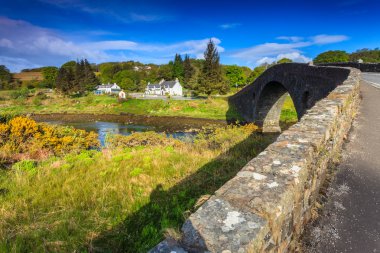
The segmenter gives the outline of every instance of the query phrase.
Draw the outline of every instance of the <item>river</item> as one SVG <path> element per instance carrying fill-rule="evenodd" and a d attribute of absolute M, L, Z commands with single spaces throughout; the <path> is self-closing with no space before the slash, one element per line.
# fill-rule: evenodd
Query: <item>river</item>
<path fill-rule="evenodd" d="M 184 141 L 192 141 L 199 131 L 201 129 L 205 127 L 212 127 L 225 125 L 225 121 L 198 119 L 179 117 L 151 117 L 131 115 L 104 115 L 84 114 L 80 115 L 76 114 L 46 114 L 44 115 L 32 115 L 32 118 L 39 122 L 45 122 L 50 124 L 59 125 L 71 126 L 75 128 L 98 133 L 100 143 L 104 146 L 107 134 L 114 134 L 129 135 L 135 132 L 140 132 L 153 131 L 165 134 Z"/>

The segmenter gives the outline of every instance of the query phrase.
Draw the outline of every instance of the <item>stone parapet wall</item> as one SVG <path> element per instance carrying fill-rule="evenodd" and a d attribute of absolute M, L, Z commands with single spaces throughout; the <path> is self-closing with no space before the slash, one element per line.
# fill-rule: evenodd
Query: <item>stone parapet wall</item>
<path fill-rule="evenodd" d="M 278 139 L 240 170 L 238 174 L 224 185 L 194 213 L 188 218 L 182 228 L 182 238 L 179 243 L 168 239 L 156 246 L 151 252 L 240 252 L 292 252 L 303 230 L 304 226 L 309 220 L 311 216 L 311 210 L 319 193 L 320 186 L 324 183 L 325 177 L 329 167 L 338 157 L 345 138 L 351 126 L 352 120 L 357 112 L 360 99 L 359 93 L 360 71 L 350 68 L 350 73 L 345 81 L 337 87 L 325 98 L 317 102 L 312 108 L 307 111 L 300 121 L 281 134 Z"/>
<path fill-rule="evenodd" d="M 322 64 L 318 64 L 318 66 L 330 66 L 345 67 L 349 67 L 358 69 L 362 71 L 363 72 L 380 72 L 380 63 L 365 63 L 351 62 L 347 62 L 345 63 L 332 63 Z"/>

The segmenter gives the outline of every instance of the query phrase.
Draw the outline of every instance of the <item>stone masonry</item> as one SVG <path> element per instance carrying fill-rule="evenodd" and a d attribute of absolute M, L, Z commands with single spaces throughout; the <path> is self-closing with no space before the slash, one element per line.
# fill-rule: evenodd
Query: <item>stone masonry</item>
<path fill-rule="evenodd" d="M 194 213 L 187 219 L 182 228 L 182 238 L 179 242 L 169 239 L 162 242 L 149 252 L 166 252 L 219 252 L 223 253 L 240 252 L 292 252 L 296 245 L 305 225 L 311 217 L 311 210 L 319 193 L 320 187 L 323 183 L 329 167 L 339 155 L 342 144 L 350 128 L 352 120 L 358 110 L 359 98 L 360 71 L 355 69 L 343 69 L 349 73 L 344 80 L 323 99 L 319 101 L 304 114 L 300 121 L 282 133 L 274 143 L 243 167 L 239 173 L 224 185 Z"/>

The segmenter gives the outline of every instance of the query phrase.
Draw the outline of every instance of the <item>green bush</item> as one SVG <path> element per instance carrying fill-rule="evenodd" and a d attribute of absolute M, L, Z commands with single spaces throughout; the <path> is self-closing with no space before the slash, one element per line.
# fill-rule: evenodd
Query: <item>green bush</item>
<path fill-rule="evenodd" d="M 22 89 L 12 91 L 10 94 L 10 97 L 13 99 L 27 98 L 30 92 L 29 89 L 25 88 L 20 88 Z"/>

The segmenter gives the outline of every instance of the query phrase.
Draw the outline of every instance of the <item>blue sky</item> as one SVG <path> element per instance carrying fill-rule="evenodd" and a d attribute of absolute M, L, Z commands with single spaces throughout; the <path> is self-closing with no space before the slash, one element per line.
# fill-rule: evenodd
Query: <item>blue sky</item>
<path fill-rule="evenodd" d="M 190 1 L 156 0 L 125 1 L 75 0 L 2 0 L 0 6 L 0 64 L 4 64 L 14 72 L 22 69 L 50 65 L 59 66 L 66 61 L 86 58 L 93 62 L 138 60 L 144 63 L 166 63 L 173 58 L 175 53 L 189 54 L 193 57 L 202 58 L 207 41 L 212 38 L 219 48 L 222 63 L 243 65 L 251 67 L 285 57 L 301 62 L 307 62 L 321 52 L 328 50 L 342 49 L 350 52 L 362 48 L 371 48 L 380 47 L 380 0 L 321 0 L 317 1 L 299 0 L 278 1 L 274 0 L 257 1 L 241 0 L 230 1 L 220 0 L 216 1 L 194 0 Z"/>

